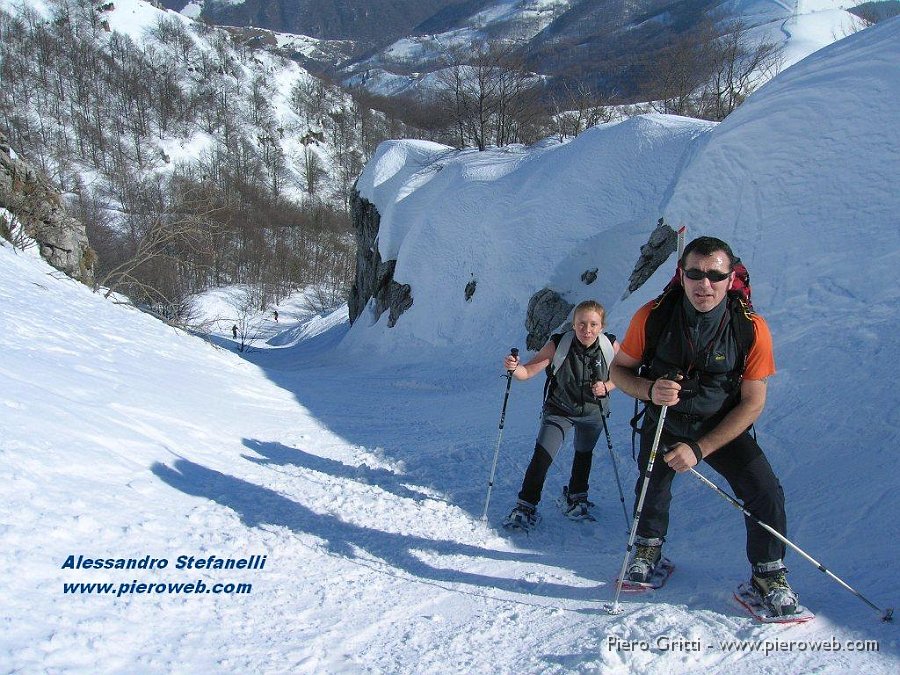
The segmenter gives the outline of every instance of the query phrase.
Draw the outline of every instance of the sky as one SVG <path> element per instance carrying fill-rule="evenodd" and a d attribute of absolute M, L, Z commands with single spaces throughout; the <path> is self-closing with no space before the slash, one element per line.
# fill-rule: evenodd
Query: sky
<path fill-rule="evenodd" d="M 678 480 L 667 552 L 677 570 L 661 592 L 623 597 L 621 615 L 607 613 L 628 535 L 606 448 L 598 447 L 590 485 L 598 522 L 570 523 L 553 504 L 567 477 L 572 448 L 565 446 L 548 477 L 539 528 L 524 538 L 498 526 L 514 502 L 537 430 L 541 383 L 513 383 L 487 522 L 481 521 L 504 387 L 502 358 L 512 344 L 524 347 L 524 316 L 530 295 L 548 285 L 572 301 L 595 296 L 608 307 L 610 331 L 621 335 L 635 309 L 661 289 L 675 266 L 669 259 L 638 292 L 623 298 L 632 265 L 658 218 L 728 240 L 750 269 L 755 306 L 773 329 L 777 368 L 756 433 L 786 491 L 790 538 L 882 609 L 897 604 L 897 473 L 892 470 L 900 423 L 896 394 L 900 244 L 898 220 L 900 20 L 895 19 L 828 46 L 780 74 L 720 125 L 655 114 L 592 129 L 571 140 L 476 153 L 409 141 L 384 143 L 361 177 L 359 187 L 383 214 L 379 250 L 397 258 L 396 279 L 412 287 L 413 305 L 391 329 L 369 310 L 350 327 L 344 309 L 318 313 L 298 297 L 249 318 L 254 339 L 243 353 L 231 338 L 238 288 L 196 298 L 208 335 L 187 334 L 65 278 L 28 251 L 0 247 L 0 531 L 0 672 L 655 673 L 897 672 L 900 657 L 896 627 L 796 554 L 787 556 L 791 582 L 817 619 L 791 628 L 757 624 L 734 603 L 731 590 L 748 576 L 741 515 L 696 480 Z M 630 399 L 616 394 L 609 428 L 627 494 L 638 475 L 630 454 Z M 595 266 L 599 277 L 587 287 L 579 275 Z M 479 280 L 471 303 L 464 299 L 465 283 Z M 111 561 L 108 568 L 84 567 L 84 559 Z"/>

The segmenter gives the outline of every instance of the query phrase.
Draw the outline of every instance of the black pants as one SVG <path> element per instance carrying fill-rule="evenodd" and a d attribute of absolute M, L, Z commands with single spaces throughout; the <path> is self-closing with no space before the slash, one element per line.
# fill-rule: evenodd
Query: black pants
<path fill-rule="evenodd" d="M 598 439 L 603 430 L 603 419 L 598 415 L 579 417 L 571 417 L 544 412 L 533 455 L 525 475 L 518 499 L 536 506 L 541 498 L 542 489 L 549 469 L 564 441 L 568 431 L 574 427 L 575 432 L 574 443 L 575 451 L 569 483 L 569 494 L 587 493 L 589 486 L 588 481 L 592 463 L 592 453 Z"/>
<path fill-rule="evenodd" d="M 762 450 L 749 433 L 745 432 L 703 460 L 727 481 L 735 495 L 754 516 L 785 536 L 787 529 L 783 490 Z M 667 447 L 673 445 L 677 439 L 663 432 L 636 534 L 644 540 L 664 539 L 668 530 L 672 480 L 676 474 L 662 459 Z M 785 556 L 785 544 L 750 519 L 745 517 L 745 524 L 747 532 L 746 551 L 751 564 L 779 561 Z M 638 461 L 641 473 L 635 488 L 635 511 L 646 469 L 656 425 L 646 427 L 641 436 L 641 450 Z M 719 518 L 717 513 L 710 517 Z"/>

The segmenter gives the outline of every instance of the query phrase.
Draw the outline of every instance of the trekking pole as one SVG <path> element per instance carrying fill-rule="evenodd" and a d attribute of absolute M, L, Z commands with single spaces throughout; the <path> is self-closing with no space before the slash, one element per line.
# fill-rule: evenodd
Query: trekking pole
<path fill-rule="evenodd" d="M 626 530 L 628 530 L 630 525 L 622 486 L 619 473 L 617 460 L 614 453 L 609 430 L 607 425 L 606 416 L 603 416 L 603 426 L 606 437 L 608 447 L 613 466 L 614 473 L 620 497 L 626 524 Z"/>
<path fill-rule="evenodd" d="M 508 370 L 506 376 L 507 380 L 505 392 L 499 424 L 499 432 L 490 475 L 484 509 L 481 519 L 483 521 L 487 521 L 487 514 L 498 460 L 501 441 L 505 420 L 506 409 L 510 391 L 513 370 Z M 514 347 L 510 351 L 510 355 L 518 359 L 519 349 Z"/>
<path fill-rule="evenodd" d="M 693 468 L 689 471 L 702 482 L 714 490 L 725 499 L 758 525 L 790 547 L 827 575 L 879 613 L 883 622 L 891 622 L 893 617 L 893 607 L 883 610 L 869 600 L 785 537 L 778 532 L 772 527 L 758 519 L 733 497 Z"/>
<path fill-rule="evenodd" d="M 618 600 L 621 592 L 629 557 L 632 550 L 650 478 L 658 449 L 668 407 L 664 405 L 661 410 L 649 456 L 646 472 L 644 476 L 635 514 L 633 519 L 624 560 L 617 581 L 615 598 L 612 605 L 607 605 L 608 613 L 613 614 L 620 614 L 623 610 L 618 607 Z"/>
<path fill-rule="evenodd" d="M 628 531 L 630 526 L 624 495 L 620 478 L 617 459 L 616 459 L 607 422 L 607 414 L 603 414 L 603 408 L 602 403 L 596 396 L 595 398 L 600 406 L 603 426 L 608 448 L 613 466 L 614 473 L 620 497 L 626 524 L 626 531 Z M 599 373 L 595 372 L 592 376 L 592 386 L 597 382 L 603 382 Z M 604 382 L 604 396 L 608 399 L 609 393 Z"/>

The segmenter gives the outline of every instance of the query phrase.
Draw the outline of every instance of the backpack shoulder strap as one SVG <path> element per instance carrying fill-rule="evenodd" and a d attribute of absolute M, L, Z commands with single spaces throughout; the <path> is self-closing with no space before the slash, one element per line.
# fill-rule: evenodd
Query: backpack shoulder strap
<path fill-rule="evenodd" d="M 732 318 L 731 322 L 735 337 L 738 353 L 739 371 L 736 378 L 736 384 L 742 379 L 749 355 L 750 350 L 755 340 L 755 329 L 752 319 L 753 311 L 750 305 L 739 295 L 731 295 L 731 312 Z"/>
<path fill-rule="evenodd" d="M 546 371 L 547 377 L 544 384 L 543 395 L 543 401 L 545 404 L 549 397 L 552 387 L 555 386 L 555 376 L 569 352 L 574 336 L 574 330 L 568 330 L 559 336 L 559 341 L 556 345 L 556 349 L 553 358 L 547 367 Z M 551 335 L 550 339 L 555 341 L 555 336 Z"/>
<path fill-rule="evenodd" d="M 660 337 L 671 318 L 675 307 L 683 294 L 681 285 L 671 284 L 655 301 L 648 315 L 645 325 L 645 343 L 641 366 L 648 367 L 653 360 Z"/>
<path fill-rule="evenodd" d="M 642 374 L 646 373 L 652 363 L 660 337 L 671 319 L 675 308 L 683 295 L 683 287 L 673 279 L 655 300 L 648 315 L 644 328 L 645 338 L 640 370 Z M 636 434 L 642 428 L 638 426 L 646 412 L 648 403 L 636 398 L 634 402 L 634 414 L 630 422 L 632 429 L 632 457 L 636 462 Z M 640 411 L 638 409 L 641 404 L 644 404 Z"/>
<path fill-rule="evenodd" d="M 601 332 L 598 338 L 599 346 L 606 366 L 608 370 L 614 357 L 614 350 L 612 342 L 606 333 Z"/>
<path fill-rule="evenodd" d="M 556 372 L 558 372 L 570 349 L 574 336 L 574 330 L 568 330 L 561 336 L 559 344 L 557 345 L 555 353 L 550 365 L 550 376 L 554 377 Z"/>

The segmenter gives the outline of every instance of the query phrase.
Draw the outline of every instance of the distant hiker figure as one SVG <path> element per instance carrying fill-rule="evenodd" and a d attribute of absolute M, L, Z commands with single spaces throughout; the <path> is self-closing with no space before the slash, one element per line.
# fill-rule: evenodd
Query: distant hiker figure
<path fill-rule="evenodd" d="M 232 326 L 232 329 L 233 339 L 237 340 L 238 334 L 238 328 L 236 324 Z"/>
<path fill-rule="evenodd" d="M 516 506 L 503 522 L 506 528 L 530 530 L 537 523 L 537 507 L 549 468 L 563 444 L 567 432 L 574 428 L 574 455 L 569 483 L 564 489 L 562 506 L 566 515 L 573 520 L 594 520 L 589 511 L 588 484 L 594 447 L 604 429 L 604 418 L 609 412 L 608 395 L 615 386 L 609 379 L 609 368 L 618 346 L 615 336 L 603 333 L 605 310 L 600 303 L 589 299 L 576 306 L 571 330 L 552 335 L 544 347 L 528 363 L 520 364 L 518 358 L 510 355 L 504 360 L 504 366 L 516 380 L 527 380 L 542 371 L 547 373 L 542 419 L 531 461 L 526 471 Z"/>
<path fill-rule="evenodd" d="M 277 323 L 278 321 L 278 312 L 276 309 L 274 312 L 274 319 Z"/>
<path fill-rule="evenodd" d="M 767 459 L 749 431 L 766 404 L 767 378 L 775 373 L 772 339 L 765 319 L 754 313 L 743 296 L 731 288 L 737 275 L 736 260 L 728 244 L 714 237 L 699 237 L 684 247 L 676 279 L 662 296 L 640 308 L 634 316 L 610 371 L 613 380 L 624 393 L 648 402 L 642 428 L 639 467 L 645 474 L 663 405 L 667 407 L 659 444 L 662 460 L 654 463 L 636 532 L 635 551 L 625 573 L 626 581 L 647 582 L 661 559 L 661 551 L 668 529 L 672 482 L 675 474 L 687 472 L 704 460 L 724 478 L 754 516 L 783 535 L 787 532 L 783 490 Z M 785 544 L 746 517 L 746 552 L 752 569 L 751 582 L 773 615 L 789 615 L 798 611 L 798 599 L 786 580 L 784 562 Z M 639 495 L 644 476 L 638 478 L 634 494 Z"/>

